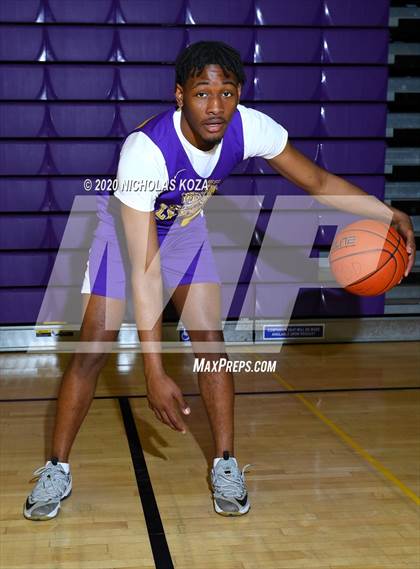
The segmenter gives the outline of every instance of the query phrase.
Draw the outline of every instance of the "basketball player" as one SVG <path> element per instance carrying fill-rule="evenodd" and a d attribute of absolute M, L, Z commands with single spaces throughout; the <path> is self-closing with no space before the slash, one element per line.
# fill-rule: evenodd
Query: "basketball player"
<path fill-rule="evenodd" d="M 161 338 L 161 315 L 163 287 L 168 289 L 189 333 L 195 355 L 215 361 L 226 356 L 220 315 L 220 284 L 207 234 L 205 218 L 202 213 L 203 204 L 241 160 L 257 156 L 265 158 L 275 170 L 314 196 L 368 196 L 361 189 L 315 165 L 290 145 L 286 130 L 266 115 L 238 104 L 245 77 L 239 53 L 221 42 L 197 42 L 182 52 L 176 63 L 176 111 L 171 109 L 152 118 L 128 136 L 122 148 L 118 170 L 119 188 L 112 199 L 120 205 L 119 215 L 111 214 L 104 201 L 99 209 L 99 221 L 90 252 L 89 265 L 82 288 L 86 306 L 80 337 L 82 342 L 110 342 L 116 339 L 125 308 L 126 286 L 131 287 L 139 339 L 143 345 L 159 345 Z M 49 520 L 58 514 L 61 501 L 71 493 L 72 481 L 68 459 L 73 442 L 93 399 L 98 376 L 107 359 L 107 353 L 74 353 L 63 377 L 58 398 L 51 459 L 33 474 L 39 477 L 24 506 L 24 516 L 31 520 Z M 244 476 L 234 456 L 234 387 L 232 373 L 222 372 L 199 372 L 199 385 L 214 440 L 214 459 L 211 474 L 214 509 L 224 515 L 243 515 L 250 507 Z M 149 405 L 159 420 L 175 430 L 184 433 L 186 429 L 185 418 L 190 412 L 179 388 L 165 371 L 159 350 L 142 352 Z M 410 261 L 406 275 L 414 263 L 415 245 L 412 224 L 407 215 L 372 198 L 376 205 L 391 211 L 393 225 L 406 239 Z M 153 191 L 129 191 L 132 180 L 154 180 Z M 208 181 L 199 191 L 185 192 L 182 182 L 189 179 Z M 126 244 L 117 241 L 115 225 L 118 219 L 122 220 Z M 123 251 L 126 245 L 129 258 L 130 277 Z M 221 348 L 207 352 L 205 347 L 208 342 Z M 105 325 L 105 314 L 111 315 L 113 326 Z M 198 252 L 192 261 L 186 254 L 192 250 Z"/>

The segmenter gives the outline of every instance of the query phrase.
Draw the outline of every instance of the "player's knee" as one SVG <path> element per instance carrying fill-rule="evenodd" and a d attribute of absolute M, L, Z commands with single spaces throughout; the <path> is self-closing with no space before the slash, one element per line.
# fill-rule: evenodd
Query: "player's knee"
<path fill-rule="evenodd" d="M 88 353 L 82 353 L 76 354 L 72 362 L 72 371 L 81 374 L 85 375 L 90 375 L 99 373 L 104 366 L 108 358 L 108 353 L 93 352 Z"/>

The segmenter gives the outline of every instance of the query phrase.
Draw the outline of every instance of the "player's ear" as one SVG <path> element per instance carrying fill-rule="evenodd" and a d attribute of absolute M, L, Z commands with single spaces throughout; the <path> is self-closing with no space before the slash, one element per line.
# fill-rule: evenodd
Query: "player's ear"
<path fill-rule="evenodd" d="M 178 108 L 182 108 L 183 104 L 183 89 L 181 85 L 177 83 L 176 85 L 175 94 L 176 101 Z"/>
<path fill-rule="evenodd" d="M 239 101 L 241 96 L 242 88 L 242 84 L 240 83 L 239 82 L 237 86 L 238 94 L 238 103 Z"/>

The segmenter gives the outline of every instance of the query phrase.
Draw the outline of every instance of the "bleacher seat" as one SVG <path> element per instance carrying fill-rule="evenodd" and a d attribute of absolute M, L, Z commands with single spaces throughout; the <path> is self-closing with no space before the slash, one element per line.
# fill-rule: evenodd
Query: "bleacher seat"
<path fill-rule="evenodd" d="M 39 26 L 0 25 L 0 60 L 5 61 L 37 61 L 41 53 L 42 49 L 44 34 L 43 29 Z"/>
<path fill-rule="evenodd" d="M 40 177 L 31 179 L 21 178 L 14 178 L 0 177 L 0 212 L 34 212 L 49 211 L 50 207 L 47 188 L 47 180 Z"/>
<path fill-rule="evenodd" d="M 255 52 L 254 62 L 259 63 L 291 63 L 298 64 L 302 63 L 311 64 L 320 64 L 322 50 L 321 29 L 300 28 L 296 29 L 291 28 L 263 29 L 256 29 Z"/>
<path fill-rule="evenodd" d="M 167 28 L 146 28 L 148 27 L 136 28 L 128 27 L 119 29 L 117 33 L 120 39 L 121 50 L 124 60 L 128 62 L 168 62 L 173 63 L 181 50 L 186 46 L 187 40 L 187 34 L 183 29 Z"/>
<path fill-rule="evenodd" d="M 188 45 L 200 41 L 222 41 L 230 45 L 239 51 L 242 59 L 246 64 L 254 61 L 254 33 L 252 28 L 244 28 L 246 29 L 236 28 L 213 27 L 211 28 L 196 28 L 190 27 L 187 32 L 188 34 Z"/>
<path fill-rule="evenodd" d="M 118 97 L 116 91 L 118 79 L 117 70 L 112 66 L 101 66 L 78 64 L 80 65 L 50 65 L 46 70 L 46 76 L 50 83 L 56 99 L 93 100 L 105 100 Z"/>
<path fill-rule="evenodd" d="M 115 0 L 95 0 L 92 2 L 87 2 L 84 0 L 48 0 L 49 14 L 51 21 L 61 23 L 72 22 L 79 22 L 96 24 L 101 23 L 106 23 L 112 14 L 112 10 Z"/>
<path fill-rule="evenodd" d="M 60 137 L 107 137 L 111 136 L 116 112 L 116 104 L 78 103 L 57 103 L 49 105 L 51 120 L 55 130 Z"/>
<path fill-rule="evenodd" d="M 341 0 L 322 0 L 323 4 L 323 24 L 334 26 L 345 26 L 349 27 L 354 26 L 372 26 L 388 27 L 389 0 L 370 0 L 367 2 L 364 0 L 352 0 L 348 2 Z"/>
<path fill-rule="evenodd" d="M 387 29 L 371 29 L 367 30 L 353 29 L 323 29 L 322 54 L 322 60 L 324 63 L 345 64 L 376 64 L 385 63 L 387 59 L 389 37 L 389 33 Z"/>
<path fill-rule="evenodd" d="M 37 17 L 40 5 L 40 0 L 26 0 L 23 2 L 16 2 L 16 0 L 2 0 L 0 3 L 0 22 L 35 22 Z"/>
<path fill-rule="evenodd" d="M 240 24 L 253 24 L 254 14 L 253 0 L 231 0 L 227 2 L 224 0 L 212 0 L 212 3 L 205 0 L 189 0 L 187 4 L 186 19 L 186 23 L 198 25 L 215 24 L 223 25 Z"/>
<path fill-rule="evenodd" d="M 151 24 L 179 24 L 184 23 L 185 19 L 184 12 L 184 0 L 159 0 L 159 3 L 155 0 L 120 0 L 120 5 L 123 21 L 128 24 L 132 23 Z"/>
<path fill-rule="evenodd" d="M 86 142 L 76 141 L 72 142 L 64 141 L 53 141 L 49 142 L 49 146 L 52 160 L 57 173 L 67 175 L 71 174 L 88 175 L 113 175 L 117 170 L 117 165 L 119 154 L 119 143 L 110 140 L 95 142 Z"/>
<path fill-rule="evenodd" d="M 45 83 L 44 78 L 44 68 L 40 65 L 1 64 L 0 67 L 0 99 L 23 100 L 35 100 L 41 97 Z"/>
<path fill-rule="evenodd" d="M 44 286 L 47 285 L 52 266 L 52 253 L 41 251 L 33 251 L 31 252 L 3 252 L 0 256 L 0 287 Z"/>
<path fill-rule="evenodd" d="M 263 26 L 271 25 L 282 26 L 320 26 L 322 21 L 322 0 L 301 0 L 297 3 L 296 0 L 281 0 L 281 7 L 278 0 L 255 0 L 256 19 L 256 23 Z"/>

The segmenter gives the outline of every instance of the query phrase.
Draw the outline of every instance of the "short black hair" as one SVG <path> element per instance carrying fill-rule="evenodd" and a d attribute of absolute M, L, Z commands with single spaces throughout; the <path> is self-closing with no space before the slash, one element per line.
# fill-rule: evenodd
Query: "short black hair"
<path fill-rule="evenodd" d="M 224 42 L 216 41 L 199 41 L 187 47 L 181 52 L 176 61 L 176 82 L 183 87 L 189 77 L 199 75 L 206 65 L 216 64 L 220 66 L 225 74 L 231 72 L 236 76 L 238 83 L 245 84 L 246 78 L 243 66 L 239 52 Z"/>

